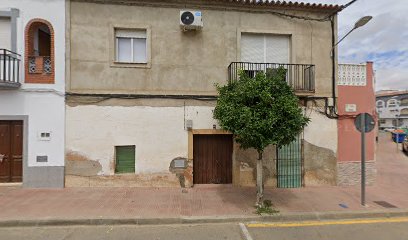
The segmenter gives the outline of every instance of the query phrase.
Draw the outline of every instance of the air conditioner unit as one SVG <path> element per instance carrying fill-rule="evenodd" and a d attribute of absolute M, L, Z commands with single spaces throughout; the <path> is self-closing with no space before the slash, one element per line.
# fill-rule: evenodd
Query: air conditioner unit
<path fill-rule="evenodd" d="M 180 25 L 181 29 L 186 30 L 198 30 L 202 28 L 203 26 L 202 16 L 202 12 L 200 11 L 181 10 L 180 13 Z"/>

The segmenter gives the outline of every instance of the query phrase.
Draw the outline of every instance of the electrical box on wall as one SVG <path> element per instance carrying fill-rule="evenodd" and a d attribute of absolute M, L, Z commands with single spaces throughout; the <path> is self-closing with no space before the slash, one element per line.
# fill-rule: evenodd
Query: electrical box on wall
<path fill-rule="evenodd" d="M 191 120 L 186 120 L 185 123 L 185 128 L 188 130 L 192 130 L 193 126 L 193 121 Z"/>
<path fill-rule="evenodd" d="M 345 112 L 355 112 L 357 111 L 357 107 L 356 104 L 345 104 Z"/>
<path fill-rule="evenodd" d="M 181 10 L 180 13 L 180 28 L 185 31 L 190 30 L 198 30 L 202 28 L 203 26 L 202 12 L 201 11 Z"/>
<path fill-rule="evenodd" d="M 38 134 L 38 139 L 41 141 L 50 141 L 51 139 L 51 132 L 49 131 L 40 131 Z"/>

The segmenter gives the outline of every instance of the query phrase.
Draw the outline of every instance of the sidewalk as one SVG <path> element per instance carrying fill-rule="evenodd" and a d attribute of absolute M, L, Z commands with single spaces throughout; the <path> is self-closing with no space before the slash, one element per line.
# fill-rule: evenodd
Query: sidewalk
<path fill-rule="evenodd" d="M 205 185 L 196 186 L 185 193 L 179 188 L 77 188 L 55 189 L 23 189 L 16 187 L 0 187 L 0 226 L 7 221 L 37 221 L 58 220 L 63 222 L 67 220 L 124 219 L 156 219 L 199 218 L 205 219 L 230 218 L 238 217 L 257 220 L 258 216 L 254 212 L 255 188 L 241 188 L 229 186 Z M 266 189 L 265 198 L 271 200 L 282 216 L 297 215 L 327 212 L 331 214 L 371 212 L 388 212 L 408 210 L 408 157 L 398 151 L 388 135 L 381 135 L 377 156 L 378 175 L 376 184 L 367 188 L 367 207 L 360 206 L 360 187 L 310 187 L 295 189 Z M 386 201 L 398 208 L 386 208 L 373 202 L 375 201 Z"/>

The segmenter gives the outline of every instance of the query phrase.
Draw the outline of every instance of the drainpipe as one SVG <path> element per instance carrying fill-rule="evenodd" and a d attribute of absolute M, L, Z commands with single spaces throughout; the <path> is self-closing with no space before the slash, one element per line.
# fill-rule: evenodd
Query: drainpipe
<path fill-rule="evenodd" d="M 332 50 L 332 89 L 333 107 L 333 113 L 336 115 L 336 76 L 335 72 L 336 66 L 335 66 L 336 50 L 334 47 Z M 332 38 L 332 46 L 336 45 L 335 44 L 335 39 L 334 22 L 335 16 L 332 16 L 330 22 L 331 20 Z"/>

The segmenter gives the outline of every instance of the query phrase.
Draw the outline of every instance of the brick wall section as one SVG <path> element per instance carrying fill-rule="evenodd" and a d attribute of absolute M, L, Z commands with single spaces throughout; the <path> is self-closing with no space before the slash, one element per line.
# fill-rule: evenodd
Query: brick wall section
<path fill-rule="evenodd" d="M 48 21 L 41 19 L 33 19 L 26 25 L 25 32 L 25 60 L 24 58 L 25 64 L 25 83 L 53 84 L 55 82 L 54 49 L 54 31 L 52 25 Z M 51 52 L 50 56 L 51 60 L 51 65 L 52 69 L 51 73 L 43 73 L 43 58 L 40 57 L 36 58 L 36 73 L 29 73 L 29 67 L 28 60 L 30 56 L 34 56 L 34 32 L 42 25 L 47 26 L 50 32 L 51 46 Z"/>
<path fill-rule="evenodd" d="M 339 162 L 338 164 L 337 177 L 338 185 L 342 186 L 359 185 L 361 181 L 361 163 L 359 162 Z M 377 171 L 375 165 L 375 161 L 367 161 L 366 164 L 366 185 L 370 185 L 374 183 L 376 177 Z"/>

